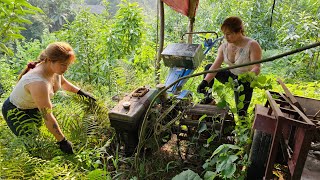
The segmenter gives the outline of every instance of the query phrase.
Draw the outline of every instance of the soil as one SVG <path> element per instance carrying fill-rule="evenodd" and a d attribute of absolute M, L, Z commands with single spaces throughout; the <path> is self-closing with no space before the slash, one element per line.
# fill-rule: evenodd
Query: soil
<path fill-rule="evenodd" d="M 318 154 L 319 150 L 318 152 L 309 151 L 309 153 L 302 173 L 301 180 L 315 180 L 320 179 L 320 155 Z"/>

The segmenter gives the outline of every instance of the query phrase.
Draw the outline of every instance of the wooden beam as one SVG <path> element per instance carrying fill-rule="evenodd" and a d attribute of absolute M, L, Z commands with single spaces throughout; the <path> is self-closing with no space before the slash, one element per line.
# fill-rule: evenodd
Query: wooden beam
<path fill-rule="evenodd" d="M 159 84 L 160 80 L 160 74 L 158 73 L 160 70 L 160 68 L 161 54 L 163 50 L 164 40 L 164 4 L 162 0 L 158 0 L 159 6 L 160 25 L 160 29 L 159 44 L 157 55 L 157 58 L 155 64 L 155 80 L 156 84 Z"/>
<path fill-rule="evenodd" d="M 199 0 L 189 0 L 189 10 L 188 15 L 189 19 L 188 32 L 193 32 L 194 30 L 195 15 L 197 4 Z M 188 34 L 188 43 L 191 44 L 192 44 L 192 34 Z"/>

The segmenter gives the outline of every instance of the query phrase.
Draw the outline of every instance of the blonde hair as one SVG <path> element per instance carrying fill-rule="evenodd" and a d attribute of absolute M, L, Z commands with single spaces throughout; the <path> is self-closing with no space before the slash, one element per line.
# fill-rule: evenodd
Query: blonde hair
<path fill-rule="evenodd" d="M 68 60 L 74 61 L 75 59 L 75 55 L 73 49 L 70 44 L 69 44 L 65 42 L 55 42 L 48 45 L 45 50 L 42 51 L 38 57 L 37 61 L 32 62 L 28 63 L 27 67 L 23 70 L 21 74 L 19 75 L 18 80 L 20 80 L 24 74 L 26 74 L 29 70 L 34 68 L 38 63 L 49 60 L 53 62 L 62 61 L 60 62 L 70 61 Z"/>

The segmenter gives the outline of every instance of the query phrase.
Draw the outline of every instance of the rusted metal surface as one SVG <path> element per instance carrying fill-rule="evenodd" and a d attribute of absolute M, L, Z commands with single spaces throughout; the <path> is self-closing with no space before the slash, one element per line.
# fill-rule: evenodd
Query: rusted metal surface
<path fill-rule="evenodd" d="M 295 96 L 295 97 L 299 103 L 300 103 L 304 110 L 307 116 L 312 116 L 317 115 L 316 114 L 320 109 L 320 100 L 309 98 L 299 96 Z M 316 116 L 320 117 L 320 114 L 319 114 Z"/>
<path fill-rule="evenodd" d="M 255 118 L 253 126 L 253 129 L 259 130 L 270 134 L 275 131 L 277 121 L 275 117 L 273 116 L 268 115 L 268 112 L 269 108 L 260 105 L 256 105 L 255 110 Z"/>
<path fill-rule="evenodd" d="M 312 114 L 315 115 L 320 107 L 320 100 L 313 100 L 312 98 L 308 104 L 308 98 L 297 97 L 292 95 L 291 93 L 282 82 L 281 80 L 277 80 L 282 86 L 285 92 L 285 94 L 270 91 L 266 91 L 268 101 L 265 106 L 256 105 L 255 119 L 253 129 L 260 130 L 272 135 L 272 142 L 266 167 L 264 179 L 272 179 L 272 173 L 275 161 L 279 153 L 277 152 L 281 144 L 282 153 L 286 162 L 287 162 L 289 169 L 289 178 L 293 180 L 300 179 L 314 133 L 316 129 L 315 120 L 309 119 Z"/>
<path fill-rule="evenodd" d="M 149 106 L 150 102 L 155 96 L 157 94 L 157 90 L 151 89 L 144 87 L 140 87 L 130 94 L 124 97 L 118 104 L 118 105 L 113 108 L 109 113 L 109 118 L 112 126 L 118 129 L 129 131 L 137 131 L 137 128 L 139 124 L 139 122 L 142 117 L 144 113 L 146 108 Z"/>
<path fill-rule="evenodd" d="M 132 97 L 143 97 L 148 91 L 149 93 L 149 89 L 144 87 L 142 87 L 137 89 L 132 93 Z"/>

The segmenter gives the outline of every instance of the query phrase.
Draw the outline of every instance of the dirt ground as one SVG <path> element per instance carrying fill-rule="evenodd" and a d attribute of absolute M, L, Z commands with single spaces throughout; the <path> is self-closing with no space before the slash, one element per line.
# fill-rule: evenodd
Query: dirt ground
<path fill-rule="evenodd" d="M 320 179 L 320 157 L 319 154 L 317 158 L 316 154 L 315 156 L 312 151 L 310 151 L 307 158 L 301 178 L 301 180 L 316 180 Z"/>

